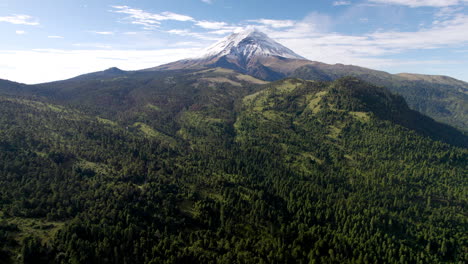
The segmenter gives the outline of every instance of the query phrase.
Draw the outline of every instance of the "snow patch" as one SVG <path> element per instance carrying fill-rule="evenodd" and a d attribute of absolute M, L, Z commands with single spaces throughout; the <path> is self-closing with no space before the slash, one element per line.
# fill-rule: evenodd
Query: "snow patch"
<path fill-rule="evenodd" d="M 233 34 L 207 48 L 204 54 L 199 58 L 206 59 L 225 56 L 240 58 L 247 61 L 254 57 L 280 56 L 281 57 L 293 59 L 306 59 L 298 55 L 291 50 L 268 37 L 267 35 L 253 28 L 250 28 L 241 32 Z"/>

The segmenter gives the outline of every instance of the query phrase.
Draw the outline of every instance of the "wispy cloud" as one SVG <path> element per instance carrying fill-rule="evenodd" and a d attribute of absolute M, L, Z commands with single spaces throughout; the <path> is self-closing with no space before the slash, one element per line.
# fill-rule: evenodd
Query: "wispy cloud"
<path fill-rule="evenodd" d="M 160 20 L 167 20 L 184 21 L 192 21 L 194 20 L 192 17 L 185 15 L 169 12 L 164 12 L 160 14 Z"/>
<path fill-rule="evenodd" d="M 210 30 L 204 33 L 202 34 L 204 35 L 224 35 L 241 30 L 243 26 L 233 24 L 229 24 L 225 22 L 213 21 L 207 21 L 201 20 L 203 21 L 194 21 L 194 24 L 199 27 L 205 30 Z M 202 37 L 201 39 L 207 39 L 207 38 Z M 212 37 L 208 38 L 209 39 L 213 39 Z"/>
<path fill-rule="evenodd" d="M 39 22 L 28 15 L 16 14 L 16 15 L 0 17 L 0 22 L 5 22 L 13 24 L 22 25 L 36 26 L 39 25 Z"/>
<path fill-rule="evenodd" d="M 17 30 L 14 32 L 18 35 L 22 35 L 26 34 L 26 31 L 21 30 Z"/>
<path fill-rule="evenodd" d="M 334 1 L 333 4 L 333 6 L 344 6 L 349 5 L 352 3 L 349 1 Z"/>
<path fill-rule="evenodd" d="M 212 4 L 213 2 L 213 0 L 201 0 L 202 2 L 208 4 Z"/>
<path fill-rule="evenodd" d="M 99 43 L 74 43 L 73 46 L 81 48 L 87 48 L 102 49 L 106 49 L 108 50 L 114 48 L 111 45 Z"/>
<path fill-rule="evenodd" d="M 125 6 L 112 6 L 112 12 L 125 14 L 129 15 L 126 19 L 130 21 L 131 24 L 142 25 L 144 30 L 151 30 L 160 27 L 163 21 L 170 20 L 193 23 L 193 25 L 209 32 L 196 32 L 196 30 L 187 28 L 179 29 L 175 28 L 170 30 L 164 31 L 168 33 L 181 36 L 188 36 L 204 40 L 214 40 L 218 39 L 209 35 L 223 35 L 239 29 L 239 26 L 227 24 L 226 22 L 218 21 L 197 20 L 190 16 L 171 12 L 153 13 L 140 9 L 132 8 Z"/>
<path fill-rule="evenodd" d="M 282 28 L 293 27 L 296 23 L 295 21 L 291 20 L 282 20 L 264 19 L 259 19 L 255 20 L 249 20 L 248 22 L 258 23 L 259 24 L 273 27 L 274 28 Z"/>
<path fill-rule="evenodd" d="M 225 28 L 228 24 L 224 22 L 220 22 L 204 21 L 198 21 L 194 24 L 202 28 L 207 29 L 221 29 Z"/>
<path fill-rule="evenodd" d="M 132 24 L 143 25 L 145 29 L 153 29 L 159 27 L 161 21 L 170 20 L 186 22 L 187 21 L 195 21 L 192 17 L 186 15 L 169 12 L 156 13 L 152 13 L 145 11 L 141 9 L 131 8 L 127 6 L 111 6 L 115 9 L 112 12 L 125 14 L 128 15 L 127 19 L 131 21 Z"/>
<path fill-rule="evenodd" d="M 464 3 L 468 3 L 468 0 L 369 0 L 370 2 L 386 4 L 402 5 L 412 7 L 445 7 L 459 5 Z"/>
<path fill-rule="evenodd" d="M 179 42 L 173 43 L 168 46 L 173 47 L 182 47 L 195 48 L 193 47 L 201 48 L 207 46 L 203 44 L 204 43 L 189 41 L 186 42 L 182 41 L 184 42 Z"/>
<path fill-rule="evenodd" d="M 52 35 L 48 36 L 48 38 L 55 39 L 62 39 L 65 37 L 61 36 L 55 35 Z"/>
<path fill-rule="evenodd" d="M 468 43 L 468 34 L 461 34 L 461 32 L 468 32 L 468 16 L 459 14 L 453 18 L 433 25 L 431 28 L 424 29 L 414 32 L 379 32 L 369 35 L 370 38 L 375 40 L 376 43 L 382 46 L 386 47 L 402 49 L 432 49 L 450 45 L 463 45 L 464 43 Z"/>
<path fill-rule="evenodd" d="M 185 29 L 172 29 L 165 32 L 175 35 L 193 37 L 198 39 L 205 40 L 214 41 L 218 40 L 218 38 L 210 36 L 210 34 L 204 33 L 195 32 Z"/>
<path fill-rule="evenodd" d="M 280 30 L 272 28 L 266 28 L 268 34 L 281 43 L 295 51 L 299 54 L 309 59 L 329 63 L 338 63 L 351 64 L 380 69 L 387 67 L 399 65 L 408 65 L 408 60 L 387 59 L 383 57 L 394 54 L 404 54 L 413 50 L 445 49 L 450 48 L 465 47 L 468 43 L 468 35 L 460 32 L 468 32 L 468 15 L 459 14 L 451 18 L 417 31 L 378 31 L 360 35 L 350 35 L 328 32 L 318 32 L 313 24 L 301 22 L 297 22 L 293 28 L 285 30 Z M 429 61 L 422 62 L 413 60 L 412 64 L 428 65 Z M 446 61 L 448 65 L 453 62 Z M 435 63 L 433 59 L 429 63 Z"/>
<path fill-rule="evenodd" d="M 444 19 L 453 17 L 456 14 L 463 10 L 463 7 L 459 6 L 457 7 L 443 7 L 439 9 L 438 10 L 435 14 L 435 16 L 439 19 Z"/>
<path fill-rule="evenodd" d="M 239 31 L 240 31 L 244 28 L 241 26 L 229 26 L 231 27 L 226 27 L 222 29 L 211 31 L 207 32 L 207 34 L 220 35 L 224 35 L 233 33 Z"/>
<path fill-rule="evenodd" d="M 90 31 L 88 32 L 100 35 L 114 35 L 114 32 L 106 31 Z"/>

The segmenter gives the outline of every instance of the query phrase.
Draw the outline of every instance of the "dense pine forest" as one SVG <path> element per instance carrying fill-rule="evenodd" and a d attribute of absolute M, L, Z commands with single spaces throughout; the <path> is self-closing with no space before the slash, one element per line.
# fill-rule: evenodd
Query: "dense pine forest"
<path fill-rule="evenodd" d="M 403 98 L 384 89 L 351 77 L 345 77 L 332 82 L 308 81 L 293 78 L 267 83 L 229 70 L 213 69 L 195 72 L 157 73 L 150 78 L 143 74 L 130 78 L 93 76 L 64 83 L 46 84 L 36 90 L 4 89 L 0 96 L 0 263 L 464 263 L 468 261 L 468 137 L 452 127 L 439 123 L 409 108 Z"/>

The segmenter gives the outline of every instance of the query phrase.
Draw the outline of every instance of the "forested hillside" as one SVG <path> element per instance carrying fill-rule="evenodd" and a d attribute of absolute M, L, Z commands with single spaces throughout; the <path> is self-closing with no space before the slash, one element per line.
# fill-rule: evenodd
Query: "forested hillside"
<path fill-rule="evenodd" d="M 468 132 L 468 83 L 445 76 L 412 74 L 390 74 L 386 72 L 350 65 L 337 64 L 333 65 L 317 62 L 297 68 L 290 76 L 310 80 L 332 81 L 345 76 L 353 76 L 374 84 L 386 87 L 392 92 L 402 95 L 412 109 L 418 111 L 439 121 L 459 128 Z"/>
<path fill-rule="evenodd" d="M 41 86 L 41 94 L 3 95 L 0 99 L 0 263 L 462 263 L 468 261 L 467 162 L 468 158 L 467 137 L 460 132 L 409 109 L 404 99 L 382 88 L 349 77 L 330 82 L 289 79 L 268 83 L 224 69 L 205 71 L 155 74 L 151 79 L 139 72 L 130 78 L 113 71 L 111 77 L 90 76 L 64 88 L 58 83 Z"/>

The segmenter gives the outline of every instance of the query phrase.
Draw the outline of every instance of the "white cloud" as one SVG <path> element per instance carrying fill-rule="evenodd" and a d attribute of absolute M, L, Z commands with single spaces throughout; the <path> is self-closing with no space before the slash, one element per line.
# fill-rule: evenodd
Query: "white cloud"
<path fill-rule="evenodd" d="M 195 21 L 192 17 L 185 15 L 169 12 L 163 12 L 158 14 L 154 13 L 147 12 L 143 10 L 139 9 L 131 8 L 127 6 L 111 6 L 115 9 L 112 11 L 116 13 L 121 13 L 129 15 L 127 18 L 133 24 L 139 25 L 143 25 L 145 29 L 153 29 L 157 27 L 161 24 L 161 21 L 170 20 L 186 22 L 187 21 Z"/>
<path fill-rule="evenodd" d="M 200 0 L 203 2 L 208 4 L 212 4 L 213 2 L 213 0 Z"/>
<path fill-rule="evenodd" d="M 201 47 L 206 47 L 206 45 L 202 43 L 198 42 L 188 41 L 184 42 L 179 42 L 173 43 L 168 46 L 173 47 L 189 47 L 193 48 L 194 47 L 198 47 L 203 48 Z"/>
<path fill-rule="evenodd" d="M 198 39 L 205 40 L 216 41 L 217 39 L 218 38 L 214 38 L 205 33 L 201 33 L 193 32 L 189 30 L 185 29 L 175 29 L 166 31 L 168 33 L 181 36 L 189 37 L 193 37 Z"/>
<path fill-rule="evenodd" d="M 112 6 L 115 10 L 111 11 L 117 13 L 123 13 L 129 15 L 126 19 L 129 20 L 131 24 L 143 25 L 144 29 L 149 30 L 157 28 L 162 24 L 162 21 L 168 20 L 172 20 L 184 22 L 190 22 L 199 27 L 206 30 L 212 30 L 206 34 L 194 32 L 185 28 L 183 29 L 173 29 L 165 32 L 182 36 L 191 36 L 200 39 L 213 40 L 213 37 L 206 36 L 207 34 L 222 35 L 233 31 L 239 28 L 238 26 L 232 26 L 225 22 L 216 21 L 198 20 L 186 15 L 169 12 L 164 12 L 157 14 L 138 9 L 131 8 L 127 6 Z"/>
<path fill-rule="evenodd" d="M 82 50 L 34 50 L 30 51 L 14 50 L 0 50 L 0 78 L 23 82 L 31 84 L 70 78 L 82 74 L 90 72 L 99 71 L 112 67 L 118 67 L 125 70 L 137 70 L 152 67 L 184 58 L 192 57 L 200 52 L 200 48 L 172 48 L 174 49 L 150 50 L 102 50 L 98 49 Z"/>
<path fill-rule="evenodd" d="M 439 18 L 440 19 L 445 19 L 453 17 L 456 14 L 463 10 L 463 7 L 445 7 L 438 9 L 436 13 L 435 12 L 435 17 Z"/>
<path fill-rule="evenodd" d="M 250 20 L 247 22 L 251 22 L 260 24 L 273 27 L 274 28 L 283 28 L 292 27 L 295 25 L 295 21 L 291 20 L 282 20 L 264 19 L 259 19 L 255 20 Z"/>
<path fill-rule="evenodd" d="M 160 20 L 167 20 L 184 21 L 192 21 L 194 20 L 192 17 L 180 14 L 169 12 L 164 12 L 160 14 Z"/>
<path fill-rule="evenodd" d="M 99 43 L 74 43 L 73 46 L 83 48 L 103 49 L 112 49 L 113 47 L 111 45 Z"/>
<path fill-rule="evenodd" d="M 425 7 L 423 6 L 430 7 L 444 7 L 458 5 L 465 3 L 468 3 L 468 0 L 370 0 L 370 2 L 388 4 L 403 5 L 411 7 Z"/>
<path fill-rule="evenodd" d="M 415 32 L 379 32 L 368 35 L 378 45 L 385 47 L 396 49 L 430 49 L 453 45 L 462 45 L 468 43 L 468 34 L 464 34 L 461 32 L 468 32 L 468 16 L 464 15 L 457 15 L 452 19 L 441 22 L 431 28 L 425 29 Z"/>
<path fill-rule="evenodd" d="M 334 1 L 333 4 L 333 6 L 342 6 L 349 5 L 352 3 L 349 1 Z"/>
<path fill-rule="evenodd" d="M 436 49 L 448 49 L 455 50 L 468 44 L 468 34 L 462 34 L 468 31 L 468 15 L 458 14 L 431 26 L 415 31 L 379 31 L 358 35 L 349 35 L 320 30 L 329 22 L 328 17 L 317 13 L 310 15 L 301 21 L 295 21 L 294 27 L 285 29 L 274 28 L 265 26 L 261 29 L 271 37 L 308 59 L 332 64 L 337 63 L 350 64 L 384 70 L 389 69 L 398 70 L 398 66 L 407 69 L 418 67 L 430 72 L 431 65 L 435 67 L 447 64 L 447 68 L 460 64 L 460 61 L 439 60 L 427 58 L 427 60 L 393 59 L 389 59 L 388 56 L 407 53 L 413 50 Z"/>
<path fill-rule="evenodd" d="M 16 15 L 0 17 L 0 22 L 5 22 L 13 24 L 22 25 L 36 26 L 39 25 L 39 22 L 35 21 L 31 16 L 27 15 L 23 15 L 19 14 L 20 15 Z"/>
<path fill-rule="evenodd" d="M 211 31 L 207 32 L 210 34 L 219 35 L 224 35 L 233 33 L 239 31 L 243 29 L 242 27 L 238 27 L 234 26 L 232 27 L 227 27 L 223 29 Z"/>
<path fill-rule="evenodd" d="M 274 38 L 288 38 L 293 39 L 308 38 L 316 36 L 320 34 L 324 34 L 330 30 L 333 20 L 330 16 L 315 12 L 313 12 L 308 15 L 301 21 L 295 21 L 293 27 L 280 29 L 268 26 L 268 24 L 264 24 L 262 29 L 262 26 L 258 29 L 265 31 L 269 35 Z"/>
<path fill-rule="evenodd" d="M 26 31 L 21 30 L 17 30 L 14 32 L 18 35 L 22 35 L 26 34 Z"/>
<path fill-rule="evenodd" d="M 64 37 L 63 36 L 51 35 L 52 36 L 48 36 L 48 38 L 55 39 L 63 39 Z"/>
<path fill-rule="evenodd" d="M 194 24 L 205 29 L 222 29 L 226 27 L 227 25 L 228 24 L 224 22 L 220 22 L 202 21 L 198 21 Z"/>
<path fill-rule="evenodd" d="M 276 28 L 266 23 L 259 28 L 264 31 L 271 37 L 294 50 L 298 53 L 308 58 L 315 60 L 319 57 L 326 62 L 334 61 L 338 62 L 343 58 L 348 57 L 357 58 L 374 57 L 405 52 L 418 49 L 433 49 L 466 46 L 468 43 L 468 34 L 463 34 L 463 32 L 468 32 L 468 15 L 457 14 L 448 19 L 442 20 L 428 27 L 415 31 L 378 31 L 360 35 L 349 35 L 336 33 L 332 33 L 324 28 L 329 28 L 332 21 L 331 17 L 317 13 L 312 13 L 301 21 L 293 21 L 294 26 L 290 28 Z M 367 19 L 361 19 L 362 23 L 368 21 Z"/>
<path fill-rule="evenodd" d="M 373 55 L 381 55 L 415 49 L 428 49 L 441 48 L 453 45 L 461 45 L 468 42 L 468 35 L 464 34 L 460 34 L 460 32 L 468 32 L 468 16 L 460 15 L 451 20 L 443 22 L 439 25 L 413 32 L 400 32 L 396 31 L 384 32 L 377 32 L 359 36 L 354 36 L 324 33 L 309 39 L 309 45 L 331 46 L 342 45 L 349 48 L 355 48 L 352 53 L 359 53 Z M 288 34 L 284 33 L 286 39 Z M 280 38 L 282 35 L 278 33 Z"/>
<path fill-rule="evenodd" d="M 104 31 L 89 31 L 89 32 L 100 35 L 114 35 L 114 32 Z"/>

